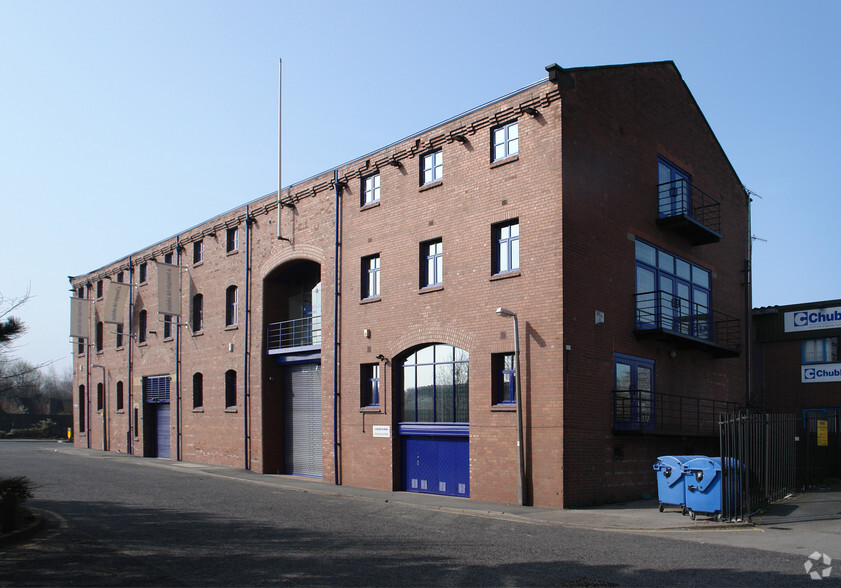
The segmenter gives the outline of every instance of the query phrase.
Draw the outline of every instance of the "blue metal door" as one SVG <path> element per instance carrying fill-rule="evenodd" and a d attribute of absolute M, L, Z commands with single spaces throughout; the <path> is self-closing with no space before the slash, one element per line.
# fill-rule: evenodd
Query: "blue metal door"
<path fill-rule="evenodd" d="M 147 425 L 144 433 L 148 449 L 145 455 L 162 458 L 170 459 L 171 455 L 170 450 L 170 376 L 155 376 L 143 378 L 143 394 L 146 407 L 145 414 Z"/>
<path fill-rule="evenodd" d="M 410 436 L 402 437 L 404 473 L 404 488 L 409 491 L 456 496 L 469 497 L 469 439 L 464 437 Z"/>

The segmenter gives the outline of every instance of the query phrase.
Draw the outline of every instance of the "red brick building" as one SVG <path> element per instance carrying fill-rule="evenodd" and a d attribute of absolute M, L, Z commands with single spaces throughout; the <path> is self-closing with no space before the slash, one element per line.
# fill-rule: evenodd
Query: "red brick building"
<path fill-rule="evenodd" d="M 749 219 L 748 196 L 673 62 L 569 69 L 550 65 L 548 78 L 326 172 L 249 203 L 88 274 L 73 277 L 75 334 L 89 336 L 74 347 L 76 444 L 108 450 L 316 477 L 330 483 L 445 494 L 499 502 L 516 502 L 520 477 L 517 414 L 522 413 L 524 502 L 553 508 L 617 500 L 655 491 L 653 463 L 657 455 L 718 451 L 713 425 L 718 411 L 746 402 L 747 389 Z M 496 314 L 500 306 L 516 314 L 516 320 Z M 515 358 L 514 322 L 520 341 Z M 517 403 L 517 358 L 521 395 Z"/>

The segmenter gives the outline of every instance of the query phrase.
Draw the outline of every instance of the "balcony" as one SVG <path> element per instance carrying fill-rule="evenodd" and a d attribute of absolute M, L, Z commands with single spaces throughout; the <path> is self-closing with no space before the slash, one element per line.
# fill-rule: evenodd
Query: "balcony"
<path fill-rule="evenodd" d="M 739 357 L 741 345 L 740 319 L 698 304 L 664 290 L 635 294 L 635 334 L 638 339 L 652 339 L 666 341 L 680 349 L 698 349 L 712 353 L 716 357 Z"/>
<path fill-rule="evenodd" d="M 721 226 L 720 203 L 685 179 L 680 179 L 658 185 L 658 224 L 675 231 L 689 238 L 693 245 L 700 245 L 718 242 L 721 238 Z"/>
<path fill-rule="evenodd" d="M 697 397 L 691 397 L 637 390 L 613 390 L 614 419 L 613 432 L 617 434 L 642 434 L 700 436 L 717 436 L 719 431 L 719 414 L 736 411 L 737 403 Z"/>
<path fill-rule="evenodd" d="M 267 353 L 271 355 L 276 354 L 285 354 L 316 351 L 321 349 L 321 316 L 314 316 L 273 323 L 269 324 L 267 328 Z"/>

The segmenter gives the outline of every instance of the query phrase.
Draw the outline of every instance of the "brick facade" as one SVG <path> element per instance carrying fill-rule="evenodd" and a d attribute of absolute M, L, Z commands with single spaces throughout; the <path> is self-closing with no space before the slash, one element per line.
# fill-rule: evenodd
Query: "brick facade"
<path fill-rule="evenodd" d="M 749 302 L 743 270 L 749 257 L 748 201 L 744 190 L 672 62 L 550 71 L 551 78 L 282 191 L 280 212 L 273 193 L 103 268 L 71 279 L 74 289 L 132 274 L 131 314 L 134 332 L 139 311 L 146 308 L 150 324 L 146 345 L 132 339 L 116 350 L 112 325 L 107 325 L 103 351 L 74 352 L 77 413 L 93 400 L 86 431 L 75 434 L 76 444 L 101 447 L 103 421 L 108 429 L 107 449 L 150 455 L 141 378 L 171 375 L 171 459 L 244 467 L 267 473 L 284 473 L 284 367 L 268 352 L 267 325 L 287 320 L 297 276 L 321 271 L 321 474 L 325 482 L 384 489 L 404 489 L 400 428 L 401 362 L 412 351 L 430 343 L 448 344 L 469 353 L 469 495 L 481 501 L 516 502 L 518 477 L 516 411 L 494 402 L 492 356 L 514 351 L 512 321 L 495 315 L 498 306 L 515 310 L 519 319 L 527 501 L 538 506 L 559 507 L 617 500 L 655 491 L 652 465 L 657 455 L 716 451 L 712 437 L 689 434 L 620 434 L 613 425 L 614 353 L 653 360 L 656 392 L 744 404 L 746 397 L 745 348 Z M 722 358 L 695 341 L 640 337 L 635 331 L 635 241 L 640 239 L 710 271 L 711 306 L 739 320 L 738 343 Z M 657 156 L 677 164 L 721 204 L 720 241 L 702 246 L 657 223 Z M 181 321 L 177 336 L 165 340 L 158 314 L 156 262 L 172 250 L 182 270 Z M 493 273 L 494 225 L 515 220 L 519 227 L 519 269 L 501 274 Z M 440 239 L 443 253 L 441 285 L 421 287 L 422 243 Z M 493 161 L 492 129 L 516 121 L 520 135 L 516 155 Z M 380 366 L 379 404 L 362 406 L 362 365 Z M 365 298 L 363 260 L 377 254 L 380 262 L 380 295 Z M 423 155 L 441 149 L 443 178 L 421 186 Z M 237 326 L 225 326 L 225 290 L 235 285 L 239 292 Z M 197 335 L 189 324 L 193 297 L 199 292 L 204 298 L 204 328 Z M 364 178 L 380 173 L 380 201 L 363 205 Z M 225 371 L 237 371 L 237 406 L 225 407 Z M 193 377 L 203 376 L 203 407 L 193 409 Z M 107 405 L 97 413 L 94 394 L 105 375 Z M 226 230 L 239 230 L 239 250 L 226 253 Z M 117 412 L 113 402 L 118 380 L 126 389 L 125 408 Z M 192 263 L 193 242 L 202 239 L 204 261 Z M 148 283 L 137 284 L 137 267 L 147 262 Z M 93 299 L 93 326 L 105 300 Z M 388 436 L 374 436 L 372 428 L 388 426 Z"/>

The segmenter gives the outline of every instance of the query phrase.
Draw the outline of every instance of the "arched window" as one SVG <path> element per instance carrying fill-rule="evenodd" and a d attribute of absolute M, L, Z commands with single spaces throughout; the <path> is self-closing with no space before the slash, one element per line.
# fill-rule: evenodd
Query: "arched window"
<path fill-rule="evenodd" d="M 203 374 L 199 372 L 193 374 L 193 409 L 203 408 Z"/>
<path fill-rule="evenodd" d="M 79 433 L 85 433 L 86 427 L 86 401 L 85 386 L 80 384 L 78 391 L 79 419 Z"/>
<path fill-rule="evenodd" d="M 124 401 L 123 382 L 119 380 L 116 384 L 116 411 L 124 411 Z"/>
<path fill-rule="evenodd" d="M 203 298 L 202 294 L 194 294 L 193 300 L 191 322 L 192 331 L 195 333 L 199 332 L 203 330 Z"/>
<path fill-rule="evenodd" d="M 225 374 L 225 405 L 226 409 L 232 409 L 237 407 L 237 392 L 236 388 L 237 374 L 235 370 L 228 370 Z"/>
<path fill-rule="evenodd" d="M 231 285 L 226 289 L 225 316 L 225 326 L 232 326 L 237 324 L 238 296 L 238 291 L 237 286 Z"/>
<path fill-rule="evenodd" d="M 421 348 L 408 356 L 402 363 L 402 383 L 401 422 L 468 423 L 469 417 L 468 352 L 451 345 L 433 344 Z"/>

